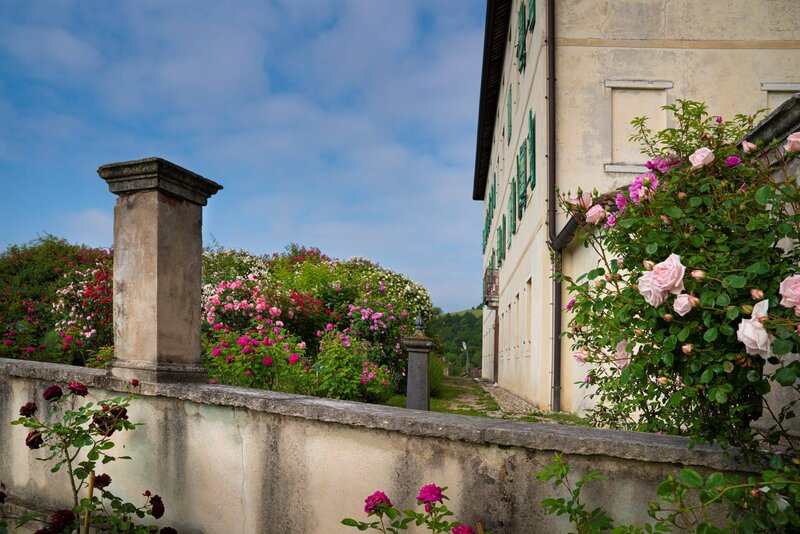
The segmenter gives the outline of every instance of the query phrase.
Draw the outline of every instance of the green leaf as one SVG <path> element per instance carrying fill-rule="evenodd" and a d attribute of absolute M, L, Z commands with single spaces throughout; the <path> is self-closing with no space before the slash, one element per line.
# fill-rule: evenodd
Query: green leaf
<path fill-rule="evenodd" d="M 671 504 L 675 502 L 673 491 L 673 482 L 669 481 L 665 481 L 660 484 L 657 489 L 657 496 L 662 500 L 666 502 Z"/>
<path fill-rule="evenodd" d="M 730 304 L 731 300 L 728 294 L 726 293 L 722 293 L 717 297 L 716 302 L 716 304 L 721 307 L 724 307 Z"/>
<path fill-rule="evenodd" d="M 359 522 L 351 518 L 346 518 L 341 520 L 341 524 L 348 526 L 354 527 L 358 527 Z"/>
<path fill-rule="evenodd" d="M 792 351 L 794 344 L 790 339 L 782 339 L 778 338 L 773 341 L 772 346 L 772 352 L 777 355 L 781 355 L 786 354 Z"/>
<path fill-rule="evenodd" d="M 724 284 L 736 289 L 741 289 L 747 285 L 747 278 L 737 275 L 730 275 L 723 280 L 723 284 Z"/>
<path fill-rule="evenodd" d="M 674 218 L 679 218 L 683 216 L 683 211 L 677 206 L 672 205 L 665 208 L 664 210 L 667 215 Z"/>
<path fill-rule="evenodd" d="M 755 197 L 757 202 L 761 205 L 765 205 L 768 203 L 770 196 L 772 192 L 772 187 L 769 185 L 765 185 L 758 189 Z"/>
<path fill-rule="evenodd" d="M 733 363 L 729 361 L 725 361 L 723 364 L 723 369 L 726 373 L 730 373 L 734 371 L 734 367 Z"/>
<path fill-rule="evenodd" d="M 652 243 L 651 243 L 646 246 L 645 250 L 647 254 L 652 255 L 656 253 L 658 249 L 658 244 Z"/>
<path fill-rule="evenodd" d="M 724 404 L 728 401 L 728 397 L 726 392 L 722 389 L 716 389 L 714 392 L 714 397 L 713 397 L 716 402 L 720 404 Z"/>
<path fill-rule="evenodd" d="M 713 379 L 714 375 L 714 371 L 712 369 L 708 368 L 701 374 L 700 381 L 703 383 L 710 383 Z"/>
<path fill-rule="evenodd" d="M 712 342 L 717 339 L 718 335 L 718 331 L 716 327 L 713 327 L 709 329 L 704 333 L 703 338 L 706 342 Z"/>
<path fill-rule="evenodd" d="M 775 374 L 775 380 L 783 386 L 789 386 L 793 385 L 796 379 L 796 374 L 793 368 L 785 367 L 778 370 Z"/>
<path fill-rule="evenodd" d="M 691 330 L 687 327 L 685 327 L 681 329 L 681 330 L 677 335 L 677 337 L 678 341 L 683 342 L 687 339 L 691 332 Z"/>
<path fill-rule="evenodd" d="M 684 468 L 679 472 L 679 476 L 682 482 L 687 486 L 691 488 L 696 489 L 702 488 L 704 484 L 704 480 L 702 476 L 696 471 L 690 468 Z"/>
<path fill-rule="evenodd" d="M 740 313 L 740 310 L 738 306 L 731 306 L 726 312 L 726 319 L 730 321 L 734 320 L 739 317 Z"/>

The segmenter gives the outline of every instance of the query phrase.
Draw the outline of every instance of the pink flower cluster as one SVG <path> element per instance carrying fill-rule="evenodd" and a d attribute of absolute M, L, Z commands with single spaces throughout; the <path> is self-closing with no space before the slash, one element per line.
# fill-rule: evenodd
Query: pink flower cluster
<path fill-rule="evenodd" d="M 637 204 L 641 204 L 644 201 L 652 199 L 654 194 L 657 189 L 659 182 L 657 177 L 651 173 L 636 176 L 633 183 L 629 187 L 629 194 L 632 201 Z"/>

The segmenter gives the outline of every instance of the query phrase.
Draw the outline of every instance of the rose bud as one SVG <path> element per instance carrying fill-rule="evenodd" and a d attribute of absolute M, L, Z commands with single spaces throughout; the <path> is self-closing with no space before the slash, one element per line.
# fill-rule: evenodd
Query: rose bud
<path fill-rule="evenodd" d="M 750 292 L 751 297 L 755 300 L 760 301 L 764 299 L 764 294 L 762 290 L 755 288 L 754 288 L 750 290 Z"/>
<path fill-rule="evenodd" d="M 688 343 L 683 345 L 682 346 L 681 348 L 683 353 L 688 355 L 689 354 L 693 351 L 693 345 Z"/>
<path fill-rule="evenodd" d="M 693 278 L 698 281 L 702 280 L 705 278 L 706 274 L 704 271 L 700 270 L 693 270 L 691 273 L 692 278 Z"/>
<path fill-rule="evenodd" d="M 670 225 L 670 218 L 665 215 L 662 215 L 661 218 L 663 223 L 668 225 L 669 223 Z"/>
<path fill-rule="evenodd" d="M 644 267 L 649 271 L 652 271 L 655 266 L 655 263 L 649 260 L 644 260 L 643 263 Z"/>
<path fill-rule="evenodd" d="M 605 277 L 606 280 L 610 282 L 611 281 L 615 278 L 614 277 L 611 273 L 606 273 L 604 277 Z"/>
<path fill-rule="evenodd" d="M 682 200 L 686 198 L 686 193 L 684 192 L 678 192 L 677 197 Z"/>
<path fill-rule="evenodd" d="M 658 377 L 656 380 L 658 384 L 663 385 L 664 385 L 668 384 L 669 380 L 665 377 Z"/>
<path fill-rule="evenodd" d="M 754 143 L 747 141 L 743 141 L 742 144 L 742 149 L 745 154 L 749 154 L 757 149 L 757 147 Z"/>
<path fill-rule="evenodd" d="M 700 305 L 700 299 L 690 294 L 689 298 L 689 302 L 694 309 Z"/>
<path fill-rule="evenodd" d="M 668 313 L 667 313 L 662 316 L 663 320 L 667 322 L 671 322 L 673 319 L 673 315 Z"/>
<path fill-rule="evenodd" d="M 741 311 L 744 313 L 748 314 L 752 314 L 753 308 L 753 306 L 749 305 L 742 305 L 741 307 Z"/>
<path fill-rule="evenodd" d="M 750 492 L 750 496 L 754 498 L 759 498 L 762 496 L 763 492 L 760 490 L 756 488 L 752 488 Z"/>
<path fill-rule="evenodd" d="M 639 337 L 641 337 L 643 335 L 643 331 L 640 329 L 635 329 L 634 331 L 636 336 Z"/>

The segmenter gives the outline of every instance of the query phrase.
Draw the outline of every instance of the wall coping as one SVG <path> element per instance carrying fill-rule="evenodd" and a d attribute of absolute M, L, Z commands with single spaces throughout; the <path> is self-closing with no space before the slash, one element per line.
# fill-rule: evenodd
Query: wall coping
<path fill-rule="evenodd" d="M 296 418 L 397 432 L 410 436 L 431 437 L 504 447 L 517 447 L 539 451 L 550 451 L 573 455 L 613 457 L 645 462 L 668 463 L 705 467 L 718 470 L 747 471 L 732 452 L 728 457 L 719 447 L 697 446 L 690 451 L 688 438 L 627 431 L 552 424 L 521 422 L 405 409 L 386 406 L 237 387 L 206 384 L 142 384 L 140 395 L 168 397 L 202 404 L 232 407 Z M 79 381 L 88 386 L 114 392 L 130 392 L 128 382 L 110 376 L 103 370 L 58 364 L 0 358 L 0 375 L 60 383 Z"/>

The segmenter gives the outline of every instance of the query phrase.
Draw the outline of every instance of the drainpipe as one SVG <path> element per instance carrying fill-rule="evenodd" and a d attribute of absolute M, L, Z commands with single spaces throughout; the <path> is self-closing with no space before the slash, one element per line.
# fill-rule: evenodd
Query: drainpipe
<path fill-rule="evenodd" d="M 547 150 L 548 164 L 547 183 L 548 189 L 547 193 L 548 211 L 547 217 L 548 231 L 548 240 L 552 253 L 552 275 L 561 270 L 561 261 L 562 251 L 566 245 L 556 231 L 556 105 L 555 18 L 555 0 L 547 0 L 546 27 L 547 61 Z M 551 367 L 551 400 L 550 407 L 553 412 L 561 412 L 561 344 L 560 340 L 562 316 L 562 284 L 554 275 L 552 281 L 552 344 Z"/>

